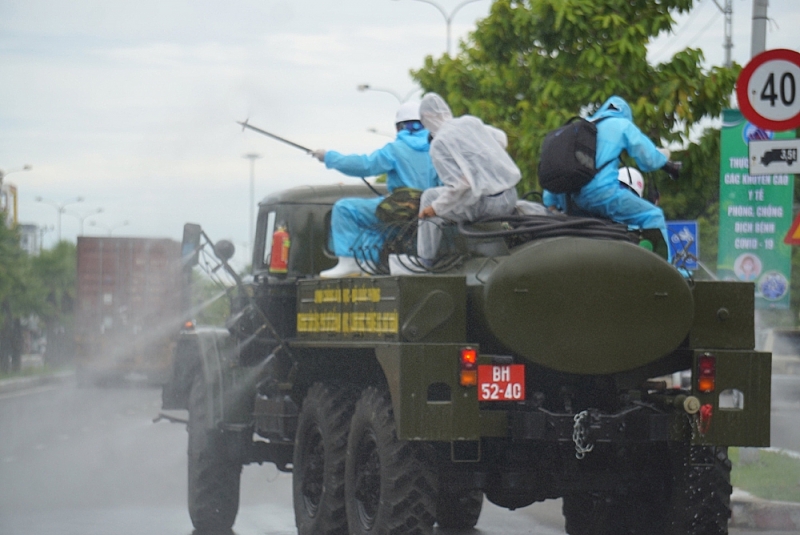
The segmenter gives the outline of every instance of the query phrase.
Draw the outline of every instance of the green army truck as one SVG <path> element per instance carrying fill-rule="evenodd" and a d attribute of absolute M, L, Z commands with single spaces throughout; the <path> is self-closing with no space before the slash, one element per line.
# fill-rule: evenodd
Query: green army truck
<path fill-rule="evenodd" d="M 172 378 L 163 391 L 164 409 L 188 409 L 189 512 L 198 530 L 230 529 L 238 510 L 240 472 L 244 463 L 269 462 L 293 474 L 293 498 L 298 534 L 431 534 L 434 526 L 467 530 L 477 523 L 484 499 L 509 510 L 561 497 L 567 532 L 573 535 L 604 534 L 726 535 L 731 493 L 728 446 L 768 446 L 770 433 L 770 353 L 754 351 L 754 289 L 751 283 L 694 280 L 665 261 L 657 235 L 634 232 L 608 221 L 562 216 L 516 216 L 444 228 L 443 257 L 431 268 L 413 259 L 413 225 L 387 230 L 390 238 L 365 266 L 374 276 L 322 280 L 318 274 L 336 263 L 328 247 L 331 207 L 338 198 L 374 196 L 365 186 L 300 187 L 269 196 L 260 203 L 251 275 L 241 278 L 226 262 L 234 252 L 229 242 L 212 243 L 197 225 L 186 225 L 183 250 L 189 267 L 200 257 L 218 275 L 226 271 L 237 283 L 229 290 L 233 312 L 225 329 L 187 325 L 178 339 Z M 660 377 L 691 369 L 690 388 L 671 388 Z M 387 268 L 388 253 L 409 262 L 405 275 L 393 275 Z"/>

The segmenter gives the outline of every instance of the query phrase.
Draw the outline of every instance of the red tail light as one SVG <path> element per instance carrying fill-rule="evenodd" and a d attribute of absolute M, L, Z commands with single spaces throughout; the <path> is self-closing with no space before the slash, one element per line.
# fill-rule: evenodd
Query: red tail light
<path fill-rule="evenodd" d="M 710 393 L 715 390 L 716 368 L 715 357 L 710 355 L 704 355 L 698 358 L 697 377 L 697 390 L 702 393 Z"/>
<path fill-rule="evenodd" d="M 460 384 L 463 386 L 473 386 L 477 385 L 477 351 L 472 348 L 462 348 L 460 354 Z"/>

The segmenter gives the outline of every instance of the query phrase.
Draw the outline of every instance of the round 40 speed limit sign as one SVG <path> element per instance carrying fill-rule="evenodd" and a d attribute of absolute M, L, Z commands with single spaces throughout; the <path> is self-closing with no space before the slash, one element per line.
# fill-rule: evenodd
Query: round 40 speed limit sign
<path fill-rule="evenodd" d="M 752 59 L 741 72 L 737 81 L 737 96 L 741 112 L 748 120 L 757 126 L 768 130 L 781 131 L 800 127 L 800 53 L 786 49 L 775 49 L 763 52 Z"/>

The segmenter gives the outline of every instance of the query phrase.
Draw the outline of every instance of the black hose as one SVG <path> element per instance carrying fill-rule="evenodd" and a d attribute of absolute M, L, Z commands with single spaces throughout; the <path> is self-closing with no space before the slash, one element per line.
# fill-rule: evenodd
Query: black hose
<path fill-rule="evenodd" d="M 477 238 L 485 238 L 519 236 L 528 236 L 533 239 L 537 239 L 561 236 L 573 236 L 631 241 L 630 236 L 625 225 L 594 218 L 560 216 L 556 215 L 540 216 L 531 215 L 527 216 L 511 215 L 484 219 L 477 222 L 458 222 L 459 232 L 466 237 Z M 510 227 L 499 230 L 482 230 L 471 228 L 477 225 L 494 222 L 502 222 Z"/>

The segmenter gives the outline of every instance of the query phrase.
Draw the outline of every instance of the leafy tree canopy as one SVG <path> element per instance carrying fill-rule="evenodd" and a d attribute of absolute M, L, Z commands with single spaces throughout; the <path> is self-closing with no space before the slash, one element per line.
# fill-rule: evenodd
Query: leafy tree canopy
<path fill-rule="evenodd" d="M 590 113 L 610 96 L 619 94 L 630 103 L 637 125 L 657 143 L 686 142 L 691 127 L 703 118 L 717 116 L 727 104 L 740 68 L 702 67 L 702 50 L 688 48 L 677 53 L 667 62 L 655 64 L 648 63 L 646 46 L 660 33 L 670 31 L 674 23 L 673 14 L 687 12 L 692 8 L 693 0 L 495 0 L 488 17 L 480 22 L 456 57 L 426 58 L 424 67 L 411 73 L 426 91 L 436 91 L 447 100 L 455 114 L 470 113 L 507 131 L 510 142 L 509 151 L 523 172 L 522 189 L 535 189 L 540 145 L 546 133 L 576 115 Z"/>
<path fill-rule="evenodd" d="M 6 318 L 0 318 L 0 323 L 7 321 L 14 317 L 19 317 L 39 311 L 43 304 L 42 298 L 43 290 L 39 281 L 30 274 L 30 258 L 19 245 L 19 235 L 16 229 L 7 227 L 4 213 L 0 211 L 0 306 Z"/>
<path fill-rule="evenodd" d="M 45 289 L 45 302 L 39 314 L 48 322 L 63 320 L 65 316 L 71 315 L 76 296 L 77 268 L 77 249 L 75 244 L 67 241 L 61 241 L 52 249 L 42 251 L 39 256 L 32 258 L 32 273 L 41 283 Z"/>

